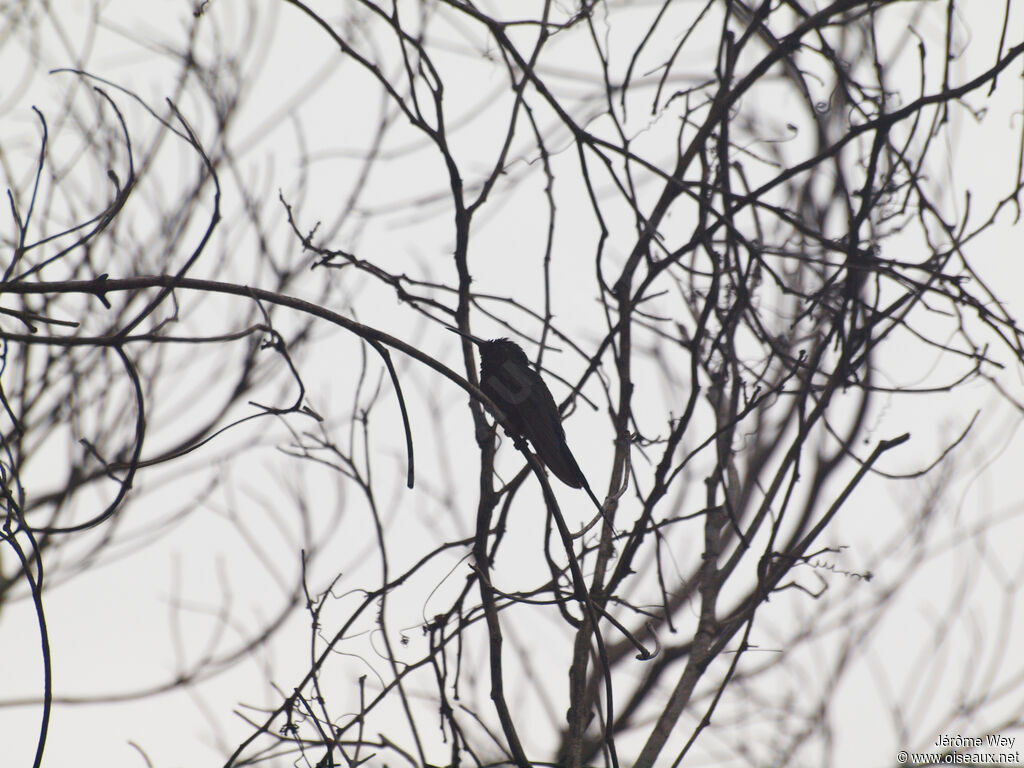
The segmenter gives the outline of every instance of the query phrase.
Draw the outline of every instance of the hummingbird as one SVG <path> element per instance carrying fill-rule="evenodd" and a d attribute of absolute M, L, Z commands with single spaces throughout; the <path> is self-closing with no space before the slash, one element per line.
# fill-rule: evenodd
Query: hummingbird
<path fill-rule="evenodd" d="M 507 338 L 485 340 L 454 328 L 449 329 L 475 344 L 480 351 L 480 388 L 501 411 L 510 429 L 506 431 L 517 443 L 524 439 L 528 440 L 538 458 L 556 477 L 569 487 L 584 489 L 600 511 L 603 507 L 591 490 L 588 483 L 567 443 L 557 406 L 550 391 L 540 375 L 532 366 L 522 348 Z"/>

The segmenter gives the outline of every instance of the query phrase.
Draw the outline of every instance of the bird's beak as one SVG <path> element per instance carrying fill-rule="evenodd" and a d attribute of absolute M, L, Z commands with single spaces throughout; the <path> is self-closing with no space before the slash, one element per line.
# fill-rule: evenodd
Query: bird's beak
<path fill-rule="evenodd" d="M 478 346 L 482 346 L 487 343 L 485 340 L 450 326 L 445 326 L 451 331 L 469 340 Z"/>

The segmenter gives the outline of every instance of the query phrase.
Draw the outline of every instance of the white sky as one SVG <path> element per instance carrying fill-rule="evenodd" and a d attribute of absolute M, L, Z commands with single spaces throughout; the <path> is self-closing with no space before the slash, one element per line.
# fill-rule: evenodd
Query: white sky
<path fill-rule="evenodd" d="M 288 459 L 274 449 L 288 436 L 261 423 L 238 430 L 189 461 L 201 469 L 184 484 L 173 473 L 153 472 L 162 485 L 136 506 L 118 534 L 126 545 L 176 508 L 192 508 L 189 518 L 138 551 L 104 561 L 46 595 L 57 695 L 71 697 L 144 688 L 208 653 L 221 653 L 277 612 L 299 547 L 314 541 L 332 554 L 316 566 L 318 582 L 343 569 L 338 595 L 377 579 L 367 518 L 342 509 L 356 494 L 333 474 Z M 897 606 L 880 615 L 869 648 L 835 691 L 830 714 L 837 768 L 892 765 L 898 749 L 924 750 L 933 731 L 973 737 L 1024 708 L 1024 638 L 1019 620 L 1024 601 L 1014 590 L 1024 580 L 1021 413 L 994 399 L 992 389 L 974 385 L 953 396 L 879 401 L 869 437 L 872 442 L 910 431 L 913 440 L 879 465 L 888 472 L 909 472 L 931 463 L 942 441 L 959 434 L 980 407 L 979 431 L 961 453 L 937 523 L 925 533 L 935 557 L 912 574 Z M 213 3 L 230 50 L 249 36 L 254 43 L 244 62 L 249 102 L 234 132 L 247 188 L 275 203 L 278 188 L 293 196 L 303 171 L 313 179 L 301 212 L 304 225 L 333 220 L 356 164 L 338 151 L 369 144 L 380 99 L 295 12 L 267 3 L 261 19 L 231 18 L 241 4 Z M 243 702 L 275 707 L 280 698 L 266 687 L 266 677 L 288 692 L 308 665 L 308 617 L 301 613 L 254 656 L 198 688 L 119 704 L 54 707 L 45 765 L 144 765 L 134 741 L 160 766 L 218 764 L 250 728 L 231 713 Z M 904 576 L 912 553 L 886 549 L 907 528 L 931 482 L 927 478 L 901 485 L 873 481 L 844 511 L 822 544 L 848 546 L 837 567 L 876 575 L 871 583 L 833 578 L 828 601 L 779 598 L 757 623 L 763 647 L 782 639 L 794 618 L 819 615 L 820 635 L 797 647 L 787 669 L 817 686 L 839 657 L 852 628 L 842 617 L 851 605 L 866 605 Z M 156 105 L 172 90 L 176 64 L 141 46 L 179 39 L 189 11 L 183 3 L 122 1 L 103 5 L 104 22 L 88 56 L 88 70 L 137 91 Z M 469 454 L 418 433 L 416 450 L 439 467 L 436 483 L 423 471 L 411 504 L 401 483 L 381 485 L 381 498 L 398 564 L 421 556 L 421 544 L 471 534 L 474 485 L 444 498 L 444 481 Z M 981 126 L 956 111 L 950 197 L 972 189 L 972 209 L 981 212 L 1013 175 L 1021 124 L 1020 66 L 1007 71 Z M 59 32 L 48 27 L 38 63 L 26 66 L 24 50 L 0 47 L 0 71 L 21 73 L 0 90 L 0 139 L 6 155 L 23 145 L 27 171 L 35 157 L 35 119 L 28 104 L 56 116 L 73 76 L 45 74 L 49 68 L 73 64 L 59 42 L 62 34 L 79 51 L 85 3 L 73 3 Z M 535 180 L 494 208 L 476 240 L 483 282 L 539 307 L 537 281 L 524 279 L 543 243 L 543 232 L 521 223 L 541 187 Z M 333 243 L 391 263 L 419 264 L 446 278 L 451 247 L 447 205 L 435 205 L 422 221 L 403 216 L 345 222 Z M 0 700 L 39 694 L 38 640 L 30 603 L 4 604 L 0 621 Z M 1024 312 L 1021 229 L 1003 215 L 998 226 L 973 245 L 974 262 L 1019 318 Z M 562 225 L 554 278 L 561 320 L 586 343 L 602 328 L 588 283 L 579 291 L 573 256 L 588 258 L 593 244 Z M 433 351 L 445 350 L 454 368 L 459 351 L 447 334 L 397 311 L 392 294 L 381 291 L 370 300 L 335 275 L 340 312 L 351 294 L 362 320 Z M 392 627 L 408 629 L 410 657 L 423 647 L 418 626 L 461 585 L 466 567 L 459 551 L 437 565 L 393 610 Z M 356 345 L 325 330 L 320 354 L 303 362 L 310 404 L 329 415 L 347 407 L 351 381 L 344 382 Z M 366 207 L 445 188 L 428 151 L 390 159 L 369 188 Z M 429 427 L 428 408 L 459 409 L 466 396 L 405 360 L 398 360 L 417 424 Z M 38 728 L 39 707 L 0 708 L 1 765 L 30 765 Z M 992 40 L 1003 9 L 978 3 L 953 80 L 990 66 L 994 53 L 978 41 Z M 605 415 L 582 408 L 566 425 L 583 467 L 608 466 Z M 970 697 L 1008 684 L 1015 687 L 983 723 L 943 722 L 956 695 Z M 346 648 L 355 655 L 332 666 L 330 684 L 344 691 L 356 675 L 372 673 L 380 641 L 368 632 Z M 451 115 L 472 108 L 480 95 L 500 86 L 489 69 L 464 66 L 449 90 Z M 901 349 L 879 366 L 896 383 L 908 386 L 932 371 L 933 357 Z M 492 116 L 466 115 L 479 142 L 460 145 L 466 167 L 479 172 L 494 152 Z M 537 515 L 515 519 L 506 551 L 536 551 L 542 520 Z M 308 529 L 278 511 L 298 487 L 313 493 Z M 168 149 L 164 185 L 170 190 L 195 172 L 186 152 Z M 551 622 L 509 627 L 511 645 L 560 636 Z M 736 757 L 727 726 L 701 742 L 708 761 Z M 404 472 L 402 445 L 377 445 L 379 467 Z M 556 488 L 570 518 L 588 519 L 590 507 L 583 496 Z M 251 258 L 239 246 L 232 267 L 241 280 L 260 282 Z M 1024 395 L 1020 370 L 1011 366 L 998 380 L 1019 401 Z M 566 194 L 559 215 L 587 216 L 583 196 Z M 301 141 L 313 162 L 297 169 L 298 121 L 278 121 L 281 112 L 301 118 Z M 580 360 L 566 353 L 546 359 L 571 379 Z M 893 728 L 892 703 L 911 700 L 904 733 Z M 299 249 L 280 226 L 273 246 L 300 258 Z M 496 571 L 511 590 L 520 564 L 505 562 Z M 386 424 L 395 418 L 390 392 L 374 412 Z M 936 650 L 935 625 L 946 616 L 954 628 Z M 357 598 L 349 594 L 331 605 L 338 621 Z M 179 102 L 186 115 L 204 111 L 188 92 Z M 160 415 L 167 420 L 182 406 L 171 392 Z M 229 594 L 233 625 L 226 631 L 219 614 Z M 499 466 L 513 473 L 517 459 L 504 447 Z M 1024 751 L 1024 728 L 1002 730 Z M 70 545 L 75 552 L 104 533 L 97 530 Z M 481 319 L 476 331 L 498 336 L 500 329 Z M 226 481 L 212 493 L 195 478 Z M 567 44 L 565 66 L 572 70 L 578 54 Z M 230 310 L 216 306 L 204 311 L 204 321 Z M 763 692 L 745 692 L 755 713 Z M 51 467 L 34 469 L 41 485 Z M 228 224 L 218 246 L 235 235 Z M 696 544 L 678 560 L 699 556 Z M 819 755 L 812 747 L 804 758 L 810 765 Z M 753 738 L 746 724 L 736 738 Z M 571 169 L 575 158 L 554 158 Z"/>

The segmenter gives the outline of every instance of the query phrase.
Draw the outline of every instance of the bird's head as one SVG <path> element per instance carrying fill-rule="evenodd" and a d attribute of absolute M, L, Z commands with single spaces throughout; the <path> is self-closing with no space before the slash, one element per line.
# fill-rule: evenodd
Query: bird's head
<path fill-rule="evenodd" d="M 530 365 L 528 358 L 520 346 L 507 338 L 502 338 L 486 340 L 453 328 L 448 329 L 469 340 L 479 348 L 481 357 L 481 362 L 484 367 L 497 367 L 506 362 L 528 366 Z"/>

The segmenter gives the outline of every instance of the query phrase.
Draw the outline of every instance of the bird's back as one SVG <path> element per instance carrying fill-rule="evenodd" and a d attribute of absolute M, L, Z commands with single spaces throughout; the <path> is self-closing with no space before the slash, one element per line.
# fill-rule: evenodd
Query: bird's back
<path fill-rule="evenodd" d="M 555 401 L 539 373 L 534 370 L 521 350 L 510 342 L 505 342 L 516 349 L 495 348 L 482 357 L 481 374 L 481 388 L 495 404 L 501 408 L 512 430 L 518 435 L 527 439 L 540 459 L 557 478 L 570 487 L 579 488 L 585 483 L 582 473 L 568 446 Z"/>

